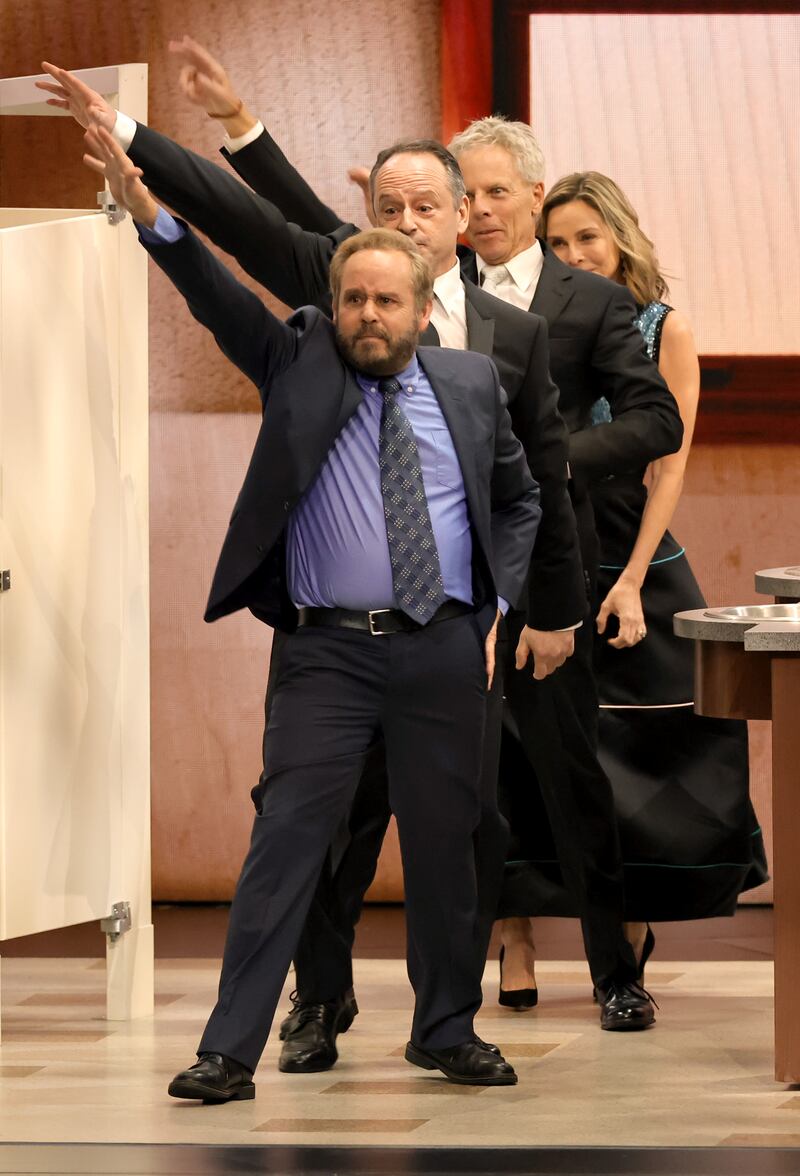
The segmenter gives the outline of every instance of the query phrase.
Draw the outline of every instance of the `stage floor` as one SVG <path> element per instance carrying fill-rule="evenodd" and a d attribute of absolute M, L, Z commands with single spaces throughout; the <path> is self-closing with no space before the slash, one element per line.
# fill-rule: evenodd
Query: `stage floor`
<path fill-rule="evenodd" d="M 280 1075 L 276 1068 L 278 1041 L 271 1041 L 258 1072 L 256 1101 L 209 1107 L 168 1099 L 165 1087 L 175 1071 L 190 1063 L 201 1027 L 214 998 L 218 964 L 213 960 L 182 958 L 157 961 L 157 1009 L 154 1018 L 126 1024 L 103 1021 L 104 963 L 93 959 L 8 959 L 3 961 L 3 1043 L 0 1058 L 0 1139 L 6 1142 L 108 1143 L 223 1145 L 376 1145 L 409 1148 L 793 1147 L 800 1144 L 800 1097 L 772 1080 L 772 964 L 763 960 L 657 962 L 648 967 L 647 983 L 660 1005 L 657 1027 L 639 1035 L 600 1032 L 586 965 L 578 961 L 544 962 L 539 966 L 540 1007 L 520 1015 L 496 1006 L 497 962 L 487 965 L 486 1002 L 476 1025 L 480 1036 L 498 1043 L 519 1072 L 518 1087 L 494 1089 L 459 1087 L 409 1066 L 403 1058 L 412 1000 L 401 960 L 357 959 L 356 988 L 362 1011 L 350 1032 L 340 1039 L 340 1061 L 332 1072 L 305 1076 Z M 109 1167 L 108 1171 L 278 1171 L 292 1168 L 179 1167 L 163 1167 Z M 62 1171 L 44 1166 L 12 1168 L 4 1153 L 0 1171 Z M 636 1168 L 582 1168 L 575 1171 L 632 1171 Z M 101 1171 L 105 1169 L 65 1167 L 64 1171 Z M 699 1170 L 740 1171 L 731 1167 Z"/>

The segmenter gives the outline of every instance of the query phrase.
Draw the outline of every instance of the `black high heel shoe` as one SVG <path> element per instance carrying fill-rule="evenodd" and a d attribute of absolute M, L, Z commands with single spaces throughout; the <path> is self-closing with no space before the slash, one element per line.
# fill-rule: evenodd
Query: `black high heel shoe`
<path fill-rule="evenodd" d="M 525 1011 L 536 1007 L 538 1000 L 538 991 L 537 987 L 511 990 L 504 990 L 502 984 L 502 968 L 504 957 L 504 947 L 501 946 L 499 957 L 500 971 L 500 983 L 498 1001 L 499 1005 L 518 1011 Z"/>

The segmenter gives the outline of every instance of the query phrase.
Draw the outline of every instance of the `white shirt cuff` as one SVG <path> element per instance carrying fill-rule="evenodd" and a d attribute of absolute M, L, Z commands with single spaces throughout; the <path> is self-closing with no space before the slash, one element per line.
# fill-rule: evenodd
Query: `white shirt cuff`
<path fill-rule="evenodd" d="M 241 135 L 232 138 L 226 132 L 224 135 L 224 147 L 231 155 L 247 146 L 263 134 L 265 129 L 260 119 L 248 131 Z"/>
<path fill-rule="evenodd" d="M 583 626 L 583 621 L 580 621 L 575 624 L 566 627 L 553 630 L 553 632 L 565 632 L 574 631 L 578 629 Z"/>
<path fill-rule="evenodd" d="M 112 133 L 115 139 L 126 153 L 129 150 L 137 129 L 137 123 L 131 118 L 118 110 Z"/>

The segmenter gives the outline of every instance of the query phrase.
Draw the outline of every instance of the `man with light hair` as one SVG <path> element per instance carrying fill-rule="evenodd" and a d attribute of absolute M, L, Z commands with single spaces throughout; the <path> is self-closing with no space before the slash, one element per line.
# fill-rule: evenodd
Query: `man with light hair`
<path fill-rule="evenodd" d="M 545 159 L 529 124 L 494 116 L 475 120 L 449 144 L 462 169 L 471 205 L 467 235 L 471 248 L 462 255 L 462 272 L 504 301 L 543 316 L 549 323 L 551 372 L 559 388 L 559 407 L 569 429 L 575 506 L 584 563 L 594 595 L 598 545 L 586 484 L 606 476 L 608 432 L 618 429 L 616 444 L 625 432 L 630 453 L 640 452 L 630 469 L 646 465 L 647 424 L 639 415 L 612 407 L 613 423 L 590 428 L 591 405 L 602 396 L 618 406 L 620 391 L 654 378 L 633 320 L 637 309 L 628 290 L 599 276 L 566 266 L 535 233 L 544 197 Z M 585 896 L 583 927 L 588 958 L 600 1005 L 603 1028 L 641 1028 L 653 1021 L 651 1001 L 639 984 L 639 966 L 623 933 L 624 900 L 621 857 L 611 785 L 596 756 L 598 701 L 592 669 L 592 626 L 586 623 L 576 636 L 576 655 L 551 679 L 533 691 L 520 675 L 510 677 L 507 684 L 510 704 L 518 718 L 519 738 L 541 786 L 563 872 L 568 861 L 579 861 Z M 527 928 L 517 918 L 504 925 L 504 945 L 516 957 L 511 989 L 524 989 L 531 983 L 524 963 Z M 565 739 L 549 725 L 541 727 L 549 694 L 561 719 L 572 717 L 572 736 Z M 510 914 L 519 914 L 510 898 Z M 566 770 L 561 779 L 556 764 Z M 547 743 L 553 757 L 547 762 Z"/>

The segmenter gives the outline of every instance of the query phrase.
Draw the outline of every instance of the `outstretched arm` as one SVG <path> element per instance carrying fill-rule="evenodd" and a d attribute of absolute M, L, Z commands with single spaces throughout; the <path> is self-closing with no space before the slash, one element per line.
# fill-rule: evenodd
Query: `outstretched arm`
<path fill-rule="evenodd" d="M 285 218 L 308 231 L 324 234 L 336 231 L 345 223 L 320 200 L 311 188 L 289 162 L 259 121 L 247 108 L 224 68 L 205 47 L 187 35 L 182 40 L 170 42 L 169 48 L 181 63 L 179 82 L 182 92 L 189 102 L 205 111 L 208 116 L 220 121 L 231 141 L 252 135 L 247 145 L 233 151 L 223 147 L 223 153 L 240 175 L 256 192 L 274 203 Z"/>
<path fill-rule="evenodd" d="M 185 229 L 168 243 L 161 242 L 151 230 L 158 227 L 159 208 L 142 182 L 142 172 L 121 149 L 107 129 L 93 124 L 86 132 L 84 162 L 94 171 L 105 177 L 117 203 L 128 210 L 138 225 L 144 228 L 140 236 L 149 253 L 184 296 L 194 317 L 212 331 L 220 348 L 257 386 L 265 403 L 271 380 L 292 362 L 296 347 L 296 333 L 270 312 L 256 296 L 233 277 L 230 273 L 191 232 Z"/>
<path fill-rule="evenodd" d="M 153 193 L 207 235 L 218 246 L 235 257 L 244 269 L 291 308 L 310 303 L 329 313 L 328 271 L 330 260 L 340 240 L 357 230 L 346 226 L 337 234 L 325 235 L 305 232 L 287 221 L 272 203 L 254 194 L 218 166 L 141 124 L 133 124 L 135 131 L 127 151 Z M 54 82 L 38 84 L 53 95 L 49 102 L 67 110 L 85 127 L 90 121 L 118 135 L 117 114 L 104 98 L 67 71 L 43 62 Z"/>

